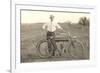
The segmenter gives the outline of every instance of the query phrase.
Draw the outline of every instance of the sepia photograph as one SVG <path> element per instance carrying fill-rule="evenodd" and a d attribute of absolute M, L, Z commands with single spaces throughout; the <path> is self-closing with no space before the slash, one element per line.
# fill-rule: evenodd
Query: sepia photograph
<path fill-rule="evenodd" d="M 20 55 L 21 63 L 39 62 L 46 62 L 62 61 L 85 60 L 89 60 L 90 58 L 90 23 L 90 14 L 89 12 L 85 12 L 63 11 L 59 11 L 41 10 L 37 10 L 25 9 L 21 9 L 20 12 Z"/>

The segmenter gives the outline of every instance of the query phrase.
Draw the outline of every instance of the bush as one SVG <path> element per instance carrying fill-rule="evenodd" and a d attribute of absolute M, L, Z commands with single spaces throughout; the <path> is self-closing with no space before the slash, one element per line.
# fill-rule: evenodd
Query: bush
<path fill-rule="evenodd" d="M 89 19 L 85 17 L 81 17 L 78 23 L 84 26 L 88 26 L 87 25 L 89 26 Z"/>

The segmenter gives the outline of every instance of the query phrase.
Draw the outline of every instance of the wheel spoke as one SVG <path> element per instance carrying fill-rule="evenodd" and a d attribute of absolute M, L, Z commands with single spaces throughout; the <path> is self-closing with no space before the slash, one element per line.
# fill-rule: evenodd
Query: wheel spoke
<path fill-rule="evenodd" d="M 83 58 L 83 46 L 80 42 L 76 41 L 73 41 L 68 49 L 69 51 L 70 56 L 73 58 L 74 58 L 78 59 Z"/>
<path fill-rule="evenodd" d="M 39 55 L 39 57 L 44 58 L 46 58 L 50 56 L 50 53 L 48 49 L 47 42 L 45 41 L 43 41 L 39 43 L 38 46 L 37 51 Z"/>

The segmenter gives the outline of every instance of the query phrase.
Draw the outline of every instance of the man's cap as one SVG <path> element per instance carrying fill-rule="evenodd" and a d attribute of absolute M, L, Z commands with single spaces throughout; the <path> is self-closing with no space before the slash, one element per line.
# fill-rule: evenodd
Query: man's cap
<path fill-rule="evenodd" d="M 50 19 L 53 18 L 55 17 L 52 15 L 50 15 Z"/>

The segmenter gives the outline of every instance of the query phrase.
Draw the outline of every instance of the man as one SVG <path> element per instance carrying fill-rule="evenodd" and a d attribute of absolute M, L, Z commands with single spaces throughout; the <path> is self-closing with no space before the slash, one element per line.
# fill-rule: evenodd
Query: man
<path fill-rule="evenodd" d="M 64 30 L 58 25 L 60 24 L 55 23 L 54 20 L 54 16 L 52 15 L 50 15 L 50 22 L 46 24 L 43 25 L 43 30 L 44 28 L 47 32 L 47 41 L 48 45 L 49 53 L 52 51 L 52 47 L 53 45 L 53 50 L 52 55 L 54 56 L 55 55 L 55 51 L 57 48 L 56 42 L 55 39 L 55 33 L 56 29 L 60 29 Z"/>

